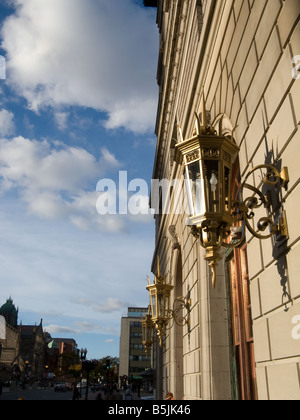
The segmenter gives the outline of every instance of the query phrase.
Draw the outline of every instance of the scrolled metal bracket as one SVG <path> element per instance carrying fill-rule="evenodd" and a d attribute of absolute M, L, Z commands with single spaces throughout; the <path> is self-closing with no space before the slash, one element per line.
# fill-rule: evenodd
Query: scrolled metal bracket
<path fill-rule="evenodd" d="M 173 304 L 173 308 L 168 310 L 168 319 L 170 322 L 168 325 L 167 330 L 171 328 L 173 325 L 173 321 L 177 325 L 183 328 L 186 324 L 190 329 L 190 310 L 191 304 L 190 291 L 186 297 L 177 297 L 174 302 Z M 182 312 L 185 308 L 187 312 L 186 315 L 183 315 Z"/>
<path fill-rule="evenodd" d="M 222 246 L 227 247 L 235 247 L 242 243 L 245 237 L 246 231 L 245 226 L 253 236 L 260 239 L 267 239 L 273 236 L 278 236 L 281 238 L 288 238 L 288 232 L 286 215 L 285 211 L 281 210 L 279 217 L 275 220 L 270 210 L 268 216 L 260 217 L 256 225 L 256 230 L 252 227 L 250 223 L 255 217 L 255 210 L 260 208 L 263 206 L 268 209 L 270 209 L 272 205 L 269 195 L 264 193 L 260 190 L 247 182 L 250 176 L 259 170 L 266 169 L 267 171 L 263 177 L 261 182 L 262 186 L 266 185 L 274 187 L 278 185 L 286 189 L 289 182 L 289 177 L 288 168 L 284 167 L 280 173 L 274 166 L 265 164 L 257 166 L 250 171 L 248 173 L 244 181 L 241 185 L 239 192 L 239 200 L 232 201 L 232 213 L 231 213 L 235 223 L 242 222 L 244 226 L 242 230 L 242 235 L 238 242 L 235 241 L 231 244 L 224 241 Z M 245 198 L 245 189 L 252 193 Z M 227 237 L 232 233 L 227 232 Z M 269 229 L 268 233 L 265 233 L 268 227 Z"/>

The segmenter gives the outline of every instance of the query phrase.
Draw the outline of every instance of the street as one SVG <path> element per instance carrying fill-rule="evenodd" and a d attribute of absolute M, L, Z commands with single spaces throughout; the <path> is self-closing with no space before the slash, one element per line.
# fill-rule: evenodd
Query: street
<path fill-rule="evenodd" d="M 73 393 L 72 391 L 62 392 L 56 392 L 52 389 L 42 389 L 31 389 L 11 391 L 8 389 L 4 389 L 2 394 L 0 397 L 0 401 L 14 401 L 18 400 L 22 398 L 26 400 L 37 401 L 43 401 L 68 400 L 72 400 Z M 95 400 L 99 394 L 99 392 L 89 392 L 88 396 L 88 400 Z M 142 398 L 136 393 L 132 393 L 132 400 L 139 400 Z M 113 399 L 108 397 L 101 391 L 101 397 L 102 401 Z M 85 393 L 83 390 L 81 400 L 85 400 Z M 146 393 L 145 394 L 141 394 L 141 396 L 148 397 L 149 399 L 150 394 Z M 124 397 L 124 393 L 121 393 L 121 400 L 126 399 Z"/>
<path fill-rule="evenodd" d="M 64 392 L 56 392 L 52 389 L 34 389 L 30 390 L 4 391 L 0 397 L 0 401 L 15 401 L 21 398 L 23 398 L 26 400 L 39 401 L 43 400 L 47 401 L 54 400 L 72 400 L 72 391 Z"/>

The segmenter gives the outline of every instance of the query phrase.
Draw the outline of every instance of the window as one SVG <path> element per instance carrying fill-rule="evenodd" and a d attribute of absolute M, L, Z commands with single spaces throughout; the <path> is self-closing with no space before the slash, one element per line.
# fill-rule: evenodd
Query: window
<path fill-rule="evenodd" d="M 226 266 L 226 272 L 230 293 L 232 336 L 232 366 L 234 394 L 235 399 L 244 400 L 257 400 L 256 372 L 255 367 L 254 345 L 253 336 L 251 306 L 249 283 L 247 255 L 247 245 L 245 242 L 241 247 L 227 253 Z M 233 169 L 233 179 L 231 189 L 233 200 L 237 197 L 240 184 L 240 175 L 238 159 Z"/>
<path fill-rule="evenodd" d="M 236 398 L 243 400 L 257 400 L 256 378 L 254 349 L 252 323 L 250 294 L 249 291 L 249 285 L 246 243 L 240 248 L 234 249 L 230 259 L 227 260 L 227 271 L 229 275 L 229 282 L 231 298 L 231 311 L 233 350 L 233 371 L 235 375 L 234 381 L 236 386 L 235 389 Z"/>
<path fill-rule="evenodd" d="M 135 339 L 141 338 L 142 340 L 142 332 L 131 332 L 130 335 L 131 338 L 137 338 Z"/>

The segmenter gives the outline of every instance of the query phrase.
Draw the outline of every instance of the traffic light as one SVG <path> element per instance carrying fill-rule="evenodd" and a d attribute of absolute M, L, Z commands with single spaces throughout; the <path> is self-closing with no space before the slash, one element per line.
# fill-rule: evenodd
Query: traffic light
<path fill-rule="evenodd" d="M 109 371 L 110 369 L 110 359 L 107 359 L 106 362 L 106 370 Z"/>

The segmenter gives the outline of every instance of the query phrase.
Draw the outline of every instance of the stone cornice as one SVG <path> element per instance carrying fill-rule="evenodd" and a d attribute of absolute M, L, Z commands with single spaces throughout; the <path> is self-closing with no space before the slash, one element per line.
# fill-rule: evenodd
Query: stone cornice
<path fill-rule="evenodd" d="M 187 14 L 188 4 L 189 0 L 182 0 L 174 2 L 173 7 L 170 13 L 176 13 L 173 27 L 168 30 L 173 32 L 171 38 L 168 34 L 168 38 L 173 40 L 170 44 L 165 46 L 167 48 L 164 52 L 164 60 L 166 72 L 165 77 L 165 84 L 163 87 L 162 97 L 158 111 L 157 124 L 157 136 L 158 138 L 156 154 L 154 166 L 153 178 L 160 178 L 161 168 L 161 159 L 164 154 L 168 133 L 173 132 L 173 127 L 170 128 L 171 118 L 173 107 L 177 92 L 178 86 L 178 78 L 183 47 L 183 41 L 186 28 Z M 173 10 L 175 6 L 177 10 Z"/>

